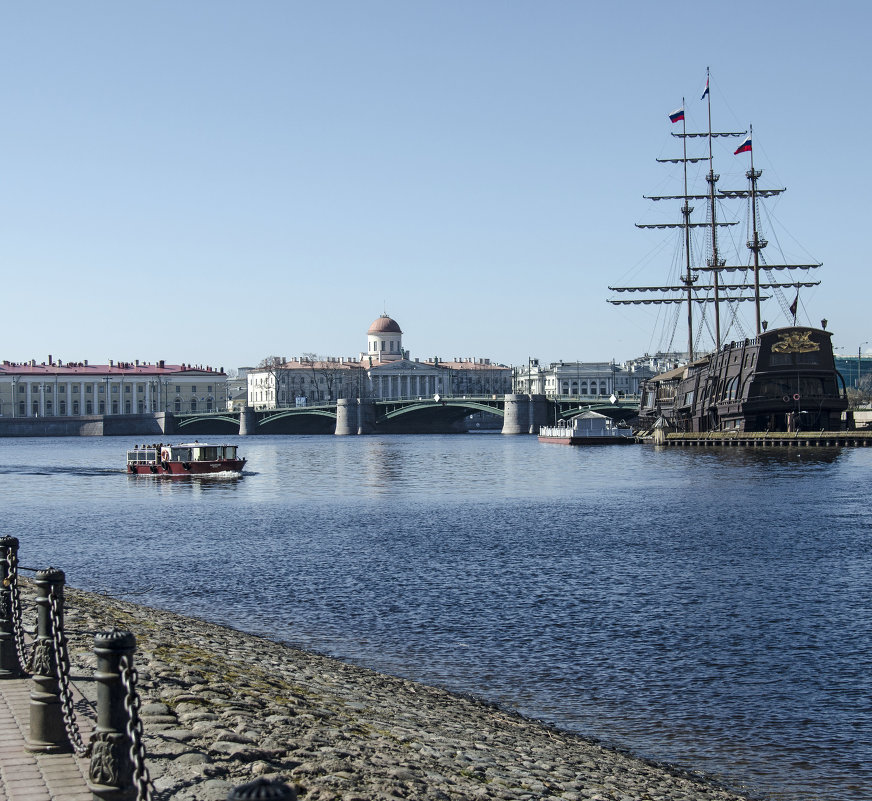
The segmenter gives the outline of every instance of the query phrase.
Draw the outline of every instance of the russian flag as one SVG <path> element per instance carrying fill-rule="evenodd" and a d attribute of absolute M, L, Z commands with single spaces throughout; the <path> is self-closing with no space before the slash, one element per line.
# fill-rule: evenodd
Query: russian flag
<path fill-rule="evenodd" d="M 752 151 L 752 142 L 751 137 L 749 134 L 745 139 L 734 152 L 734 154 L 739 154 L 744 152 L 748 152 Z"/>
<path fill-rule="evenodd" d="M 701 100 L 705 99 L 708 94 L 709 96 L 709 79 L 707 76 L 707 80 L 705 89 L 702 95 Z"/>
<path fill-rule="evenodd" d="M 685 119 L 684 110 L 683 106 L 668 115 L 672 123 L 675 123 L 679 121 L 683 121 Z"/>

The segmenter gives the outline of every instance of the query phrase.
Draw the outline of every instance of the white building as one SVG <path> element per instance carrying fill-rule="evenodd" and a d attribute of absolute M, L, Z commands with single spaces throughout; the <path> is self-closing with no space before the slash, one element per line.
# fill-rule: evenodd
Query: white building
<path fill-rule="evenodd" d="M 470 357 L 444 361 L 436 357 L 429 360 L 411 359 L 402 342 L 403 333 L 398 323 L 384 313 L 372 323 L 367 332 L 367 349 L 356 358 L 344 357 L 276 359 L 250 371 L 248 377 L 248 402 L 256 408 L 271 408 L 332 402 L 341 398 L 370 397 L 383 400 L 390 399 L 431 398 L 435 395 L 501 395 L 512 391 L 512 372 L 509 367 L 491 363 L 490 359 Z"/>
<path fill-rule="evenodd" d="M 516 391 L 520 393 L 543 394 L 552 397 L 575 397 L 589 399 L 609 398 L 612 394 L 618 397 L 638 395 L 641 383 L 656 373 L 646 364 L 631 362 L 619 364 L 612 362 L 555 362 L 543 368 L 536 359 L 531 359 L 527 365 L 518 369 L 515 381 Z"/>
<path fill-rule="evenodd" d="M 0 365 L 0 415 L 7 417 L 60 417 L 98 415 L 123 415 L 162 412 L 193 412 L 223 409 L 226 401 L 226 375 L 222 368 L 187 365 L 168 365 L 164 362 L 110 362 L 105 365 L 92 365 L 87 362 L 62 362 L 49 356 L 48 361 L 19 363 L 4 361 Z"/>

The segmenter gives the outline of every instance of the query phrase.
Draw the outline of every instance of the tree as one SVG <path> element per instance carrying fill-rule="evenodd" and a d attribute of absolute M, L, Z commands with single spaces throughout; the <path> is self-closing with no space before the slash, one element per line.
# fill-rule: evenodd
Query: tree
<path fill-rule="evenodd" d="M 274 394 L 273 400 L 276 407 L 287 405 L 286 391 L 280 392 L 280 387 L 285 372 L 283 368 L 286 360 L 282 357 L 276 356 L 267 356 L 258 363 L 257 369 L 261 372 L 266 372 L 271 380 Z"/>

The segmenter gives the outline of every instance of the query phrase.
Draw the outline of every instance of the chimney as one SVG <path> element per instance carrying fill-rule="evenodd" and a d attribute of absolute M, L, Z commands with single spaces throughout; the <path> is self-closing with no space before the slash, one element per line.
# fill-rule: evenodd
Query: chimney
<path fill-rule="evenodd" d="M 53 365 L 52 354 L 48 354 L 48 362 L 49 366 L 51 366 Z"/>
<path fill-rule="evenodd" d="M 86 360 L 88 359 L 84 360 L 83 365 L 87 367 L 88 365 L 88 360 Z"/>
<path fill-rule="evenodd" d="M 114 365 L 113 360 L 111 359 L 108 360 L 109 366 L 111 369 Z"/>
<path fill-rule="evenodd" d="M 136 359 L 135 362 L 136 367 L 139 367 L 139 359 Z"/>

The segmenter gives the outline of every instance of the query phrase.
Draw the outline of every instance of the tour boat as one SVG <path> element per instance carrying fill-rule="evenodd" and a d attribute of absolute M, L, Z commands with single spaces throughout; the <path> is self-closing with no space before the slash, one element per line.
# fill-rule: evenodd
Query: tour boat
<path fill-rule="evenodd" d="M 145 475 L 167 475 L 171 476 L 231 473 L 241 473 L 247 459 L 238 458 L 236 445 L 217 445 L 195 442 L 175 445 L 162 443 L 136 446 L 127 452 L 127 469 L 130 474 Z"/>
<path fill-rule="evenodd" d="M 587 411 L 567 421 L 562 419 L 556 426 L 541 426 L 538 437 L 539 442 L 570 445 L 585 445 L 626 444 L 635 442 L 633 429 L 626 427 L 622 427 L 609 417 L 592 411 Z"/>

